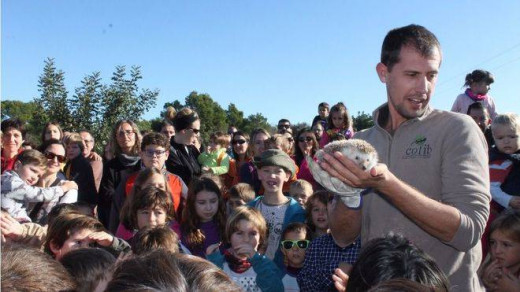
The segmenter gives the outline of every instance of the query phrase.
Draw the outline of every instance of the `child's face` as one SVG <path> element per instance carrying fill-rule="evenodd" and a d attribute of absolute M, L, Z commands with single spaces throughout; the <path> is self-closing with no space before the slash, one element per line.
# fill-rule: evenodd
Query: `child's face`
<path fill-rule="evenodd" d="M 207 222 L 211 221 L 218 211 L 218 207 L 219 203 L 218 195 L 214 192 L 204 190 L 197 193 L 195 203 L 195 210 L 201 221 L 202 222 Z"/>
<path fill-rule="evenodd" d="M 71 160 L 75 158 L 79 155 L 82 154 L 81 148 L 75 143 L 68 143 L 66 149 L 66 155 L 69 160 Z"/>
<path fill-rule="evenodd" d="M 15 170 L 16 172 L 25 183 L 31 186 L 36 184 L 43 173 L 44 172 L 44 168 L 34 163 L 24 164 L 23 166 L 21 162 L 17 161 L 16 163 Z"/>
<path fill-rule="evenodd" d="M 320 229 L 325 230 L 329 228 L 328 223 L 327 206 L 318 200 L 314 200 L 311 211 L 311 217 L 313 224 L 317 227 L 315 228 Z"/>
<path fill-rule="evenodd" d="M 243 200 L 239 198 L 230 197 L 228 200 L 228 205 L 231 210 L 235 210 L 237 208 L 246 204 L 247 203 Z"/>
<path fill-rule="evenodd" d="M 165 224 L 167 219 L 166 210 L 160 207 L 156 207 L 152 208 L 148 208 L 140 209 L 137 212 L 137 221 L 138 229 L 141 230 L 147 227 L 152 227 L 161 226 Z"/>
<path fill-rule="evenodd" d="M 470 110 L 469 114 L 477 124 L 482 131 L 484 132 L 489 124 L 490 124 L 490 120 L 489 116 L 485 110 L 481 109 L 474 109 Z"/>
<path fill-rule="evenodd" d="M 57 247 L 56 245 L 51 242 L 50 247 L 51 251 L 54 253 L 56 260 L 60 260 L 64 255 L 73 250 L 84 248 L 88 248 L 92 242 L 96 242 L 93 240 L 88 238 L 88 236 L 96 231 L 89 229 L 80 229 L 72 234 L 63 244 L 61 247 Z"/>
<path fill-rule="evenodd" d="M 319 107 L 318 111 L 320 118 L 322 118 L 323 119 L 328 117 L 329 113 L 329 109 L 325 107 Z"/>
<path fill-rule="evenodd" d="M 496 146 L 499 151 L 508 154 L 512 154 L 520 150 L 520 135 L 519 131 L 516 131 L 511 127 L 507 125 L 495 125 L 492 131 Z"/>
<path fill-rule="evenodd" d="M 487 94 L 490 89 L 490 85 L 485 82 L 486 81 L 482 81 L 480 82 L 474 82 L 470 84 L 470 88 L 473 93 L 475 94 L 479 94 L 483 95 Z"/>
<path fill-rule="evenodd" d="M 263 166 L 258 172 L 258 176 L 262 183 L 262 185 L 266 193 L 271 193 L 282 192 L 283 184 L 289 180 L 290 176 L 286 173 L 284 169 L 278 166 Z"/>
<path fill-rule="evenodd" d="M 154 167 L 160 170 L 164 167 L 165 161 L 167 160 L 168 156 L 168 152 L 164 147 L 155 145 L 147 145 L 144 150 L 145 151 L 141 151 L 141 155 L 140 156 L 145 167 Z"/>
<path fill-rule="evenodd" d="M 57 126 L 53 125 L 49 125 L 46 129 L 44 137 L 46 141 L 51 139 L 55 139 L 60 140 L 60 132 Z"/>
<path fill-rule="evenodd" d="M 219 145 L 215 140 L 210 140 L 209 146 L 208 148 L 209 152 L 213 152 L 218 151 L 221 147 L 220 143 Z"/>
<path fill-rule="evenodd" d="M 250 221 L 244 220 L 239 220 L 237 224 L 237 230 L 232 233 L 230 240 L 231 246 L 233 250 L 235 256 L 239 258 L 247 258 L 249 254 L 243 254 L 239 252 L 242 250 L 250 250 L 251 248 L 256 251 L 260 242 L 260 234 L 257 228 Z"/>
<path fill-rule="evenodd" d="M 149 178 L 142 187 L 142 188 L 150 186 L 153 186 L 158 188 L 164 191 L 166 190 L 166 183 L 165 178 L 163 175 L 159 174 L 155 174 Z"/>
<path fill-rule="evenodd" d="M 307 201 L 310 195 L 308 192 L 306 192 L 304 188 L 298 187 L 292 189 L 292 192 L 290 192 L 290 195 L 303 207 Z"/>
<path fill-rule="evenodd" d="M 332 117 L 332 121 L 334 128 L 342 129 L 344 126 L 344 118 L 342 113 L 337 111 L 331 113 Z"/>
<path fill-rule="evenodd" d="M 283 243 L 285 241 L 299 241 L 306 240 L 306 233 L 303 231 L 292 231 L 287 233 L 282 242 L 282 247 L 281 249 L 283 254 L 286 256 L 289 266 L 297 268 L 303 267 L 305 256 L 306 248 L 300 248 L 297 243 L 293 242 L 291 249 L 286 249 L 285 245 L 289 245 L 289 243 Z"/>
<path fill-rule="evenodd" d="M 490 236 L 491 254 L 493 260 L 496 260 L 500 267 L 508 269 L 513 274 L 517 274 L 520 270 L 520 242 L 515 241 L 505 234 L 499 230 L 495 230 Z"/>

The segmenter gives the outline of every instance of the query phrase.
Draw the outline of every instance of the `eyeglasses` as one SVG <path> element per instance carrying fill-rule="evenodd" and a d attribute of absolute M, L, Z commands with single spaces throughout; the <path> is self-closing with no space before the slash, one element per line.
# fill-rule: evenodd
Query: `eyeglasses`
<path fill-rule="evenodd" d="M 309 245 L 310 241 L 308 240 L 285 240 L 281 242 L 281 246 L 285 249 L 287 250 L 291 249 L 295 244 L 298 248 L 302 249 L 306 249 Z"/>
<path fill-rule="evenodd" d="M 299 137 L 298 140 L 300 142 L 309 142 L 313 141 L 312 137 L 307 136 L 305 137 Z"/>
<path fill-rule="evenodd" d="M 245 141 L 247 140 L 233 140 L 232 143 L 234 145 L 238 144 L 241 145 L 247 142 Z"/>
<path fill-rule="evenodd" d="M 290 128 L 290 124 L 280 124 L 279 126 L 278 124 L 278 129 L 286 129 Z"/>
<path fill-rule="evenodd" d="M 185 130 L 192 130 L 194 134 L 198 134 L 200 131 L 200 129 L 189 128 Z"/>
<path fill-rule="evenodd" d="M 162 156 L 162 155 L 167 152 L 164 150 L 145 150 L 147 151 L 143 151 L 147 157 L 154 157 L 155 154 L 158 157 Z"/>
<path fill-rule="evenodd" d="M 66 157 L 62 155 L 60 155 L 50 152 L 46 151 L 44 154 L 47 159 L 54 160 L 56 157 L 58 161 L 58 162 L 62 163 L 66 161 Z"/>
<path fill-rule="evenodd" d="M 126 136 L 130 136 L 135 133 L 133 130 L 122 130 L 118 132 L 118 135 L 121 137 Z"/>

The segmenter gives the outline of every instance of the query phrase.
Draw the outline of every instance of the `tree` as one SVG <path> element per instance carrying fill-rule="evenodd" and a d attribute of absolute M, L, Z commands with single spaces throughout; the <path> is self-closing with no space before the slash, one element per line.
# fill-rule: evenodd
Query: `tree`
<path fill-rule="evenodd" d="M 28 102 L 24 102 L 16 100 L 2 100 L 1 103 L 1 111 L 2 119 L 11 118 L 17 118 L 25 122 L 26 131 L 27 133 L 26 140 L 30 140 L 36 144 L 40 143 L 39 138 L 42 130 L 40 126 L 34 124 L 34 117 L 35 113 L 38 109 L 38 105 L 33 101 Z"/>
<path fill-rule="evenodd" d="M 102 137 L 96 136 L 103 127 L 103 93 L 105 89 L 101 83 L 100 72 L 95 72 L 87 76 L 81 81 L 82 85 L 75 89 L 75 94 L 71 100 L 71 105 L 72 113 L 75 118 L 74 127 L 74 131 L 87 130 L 93 134 L 95 139 L 97 140 Z"/>
<path fill-rule="evenodd" d="M 242 128 L 244 121 L 244 116 L 243 111 L 241 111 L 236 107 L 234 103 L 230 103 L 227 110 L 226 111 L 226 119 L 229 126 L 234 126 L 238 128 L 238 129 L 242 129 Z"/>
<path fill-rule="evenodd" d="M 374 126 L 374 122 L 371 116 L 365 113 L 364 111 L 360 112 L 358 111 L 356 117 L 352 116 L 355 131 L 360 131 L 371 127 Z"/>
<path fill-rule="evenodd" d="M 204 141 L 208 141 L 210 136 L 213 132 L 220 131 L 227 131 L 226 113 L 219 104 L 212 100 L 209 94 L 199 94 L 195 91 L 192 91 L 185 99 L 185 106 L 189 107 L 197 112 L 201 120 L 201 135 Z"/>
<path fill-rule="evenodd" d="M 58 121 L 64 129 L 70 129 L 72 126 L 72 118 L 67 98 L 68 93 L 64 84 L 64 72 L 56 69 L 54 59 L 52 58 L 47 58 L 44 62 L 45 64 L 43 72 L 38 81 L 38 89 L 41 93 L 40 97 L 34 100 L 39 107 L 35 116 L 37 123 L 43 127 L 44 124 L 49 121 Z"/>
<path fill-rule="evenodd" d="M 271 132 L 272 128 L 267 121 L 267 117 L 266 119 L 261 113 L 257 113 L 255 114 L 249 115 L 244 121 L 243 125 L 241 130 L 247 133 L 251 133 L 254 129 L 258 128 L 262 128 L 267 130 Z"/>

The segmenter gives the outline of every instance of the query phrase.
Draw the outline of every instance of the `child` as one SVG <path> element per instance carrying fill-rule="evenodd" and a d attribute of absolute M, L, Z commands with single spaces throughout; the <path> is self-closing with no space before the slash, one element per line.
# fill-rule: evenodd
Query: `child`
<path fill-rule="evenodd" d="M 328 117 L 328 128 L 326 132 L 322 135 L 320 142 L 320 148 L 322 148 L 330 142 L 334 140 L 338 140 L 338 136 L 343 137 L 346 139 L 350 139 L 354 134 L 353 129 L 353 123 L 348 111 L 345 105 L 341 102 L 333 106 Z"/>
<path fill-rule="evenodd" d="M 252 201 L 255 197 L 255 193 L 253 189 L 249 184 L 243 183 L 238 183 L 229 189 L 228 193 L 229 197 L 227 203 L 227 210 L 230 215 L 239 207 L 247 204 Z"/>
<path fill-rule="evenodd" d="M 225 213 L 225 205 L 222 198 L 221 191 L 215 182 L 209 178 L 194 178 L 190 184 L 186 206 L 183 212 L 183 218 L 181 227 L 182 241 L 192 254 L 204 258 L 206 254 L 205 252 L 209 245 L 221 242 L 224 231 L 226 214 Z"/>
<path fill-rule="evenodd" d="M 97 191 L 95 183 L 94 174 L 90 162 L 82 155 L 85 145 L 82 138 L 78 133 L 71 133 L 68 137 L 65 143 L 66 149 L 66 155 L 68 160 L 64 168 L 64 172 L 67 179 L 75 181 L 78 185 L 78 201 L 86 202 L 94 206 L 97 202 Z"/>
<path fill-rule="evenodd" d="M 327 205 L 332 195 L 325 191 L 317 191 L 307 200 L 305 209 L 307 213 L 307 223 L 309 227 L 312 232 L 311 237 L 313 239 L 326 234 L 329 233 L 329 226 L 327 210 Z"/>
<path fill-rule="evenodd" d="M 487 94 L 490 89 L 490 84 L 494 83 L 494 77 L 490 72 L 478 69 L 466 75 L 464 87 L 468 87 L 463 94 L 458 95 L 452 107 L 451 111 L 457 112 L 465 114 L 472 103 L 477 102 L 482 103 L 487 110 L 492 120 L 496 117 L 495 104 L 493 98 Z"/>
<path fill-rule="evenodd" d="M 237 208 L 236 212 L 227 220 L 226 227 L 225 240 L 232 246 L 223 253 L 217 252 L 219 244 L 211 245 L 207 250 L 208 259 L 216 265 L 224 270 L 225 273 L 245 291 L 283 291 L 282 277 L 280 271 L 273 262 L 264 255 L 258 254 L 258 247 L 262 245 L 265 241 L 267 226 L 261 213 L 250 207 L 245 206 Z"/>
<path fill-rule="evenodd" d="M 486 108 L 480 102 L 476 102 L 472 104 L 468 107 L 467 114 L 472 117 L 472 118 L 477 124 L 482 131 L 486 139 L 488 145 L 488 149 L 491 149 L 494 144 L 490 127 L 491 121 L 489 114 Z"/>
<path fill-rule="evenodd" d="M 175 220 L 175 213 L 173 207 L 173 203 L 170 194 L 162 188 L 150 184 L 142 189 L 137 185 L 135 191 L 125 203 L 121 213 L 121 225 L 116 235 L 132 243 L 132 238 L 137 231 L 149 227 L 163 226 L 169 223 L 171 228 L 178 233 L 180 233 L 178 224 Z"/>
<path fill-rule="evenodd" d="M 226 174 L 229 170 L 229 166 L 230 156 L 226 153 L 229 142 L 229 135 L 225 134 L 221 132 L 216 132 L 211 134 L 208 149 L 208 151 L 200 154 L 197 159 L 201 166 L 203 172 L 210 172 L 217 175 L 222 175 Z"/>
<path fill-rule="evenodd" d="M 177 218 L 181 218 L 182 206 L 187 195 L 187 187 L 183 180 L 178 176 L 167 171 L 165 167 L 165 163 L 169 154 L 169 141 L 166 136 L 159 133 L 152 132 L 143 136 L 140 151 L 141 162 L 142 166 L 141 170 L 133 173 L 117 188 L 114 197 L 110 216 L 110 230 L 116 231 L 119 225 L 119 221 L 121 209 L 126 199 L 130 194 L 135 183 L 141 171 L 146 168 L 156 168 L 163 175 L 161 180 L 155 171 L 153 174 L 149 171 L 146 173 L 151 177 L 141 177 L 141 184 L 153 176 L 156 180 L 163 181 L 163 185 L 167 186 L 172 198 Z"/>
<path fill-rule="evenodd" d="M 162 225 L 162 226 L 151 227 L 147 227 L 143 229 L 136 233 L 133 240 L 132 247 L 133 254 L 139 255 L 158 249 L 162 249 L 172 253 L 179 253 L 179 244 L 178 235 L 170 228 L 166 226 Z"/>
<path fill-rule="evenodd" d="M 27 213 L 27 207 L 30 202 L 48 202 L 54 200 L 62 196 L 68 191 L 72 189 L 78 189 L 78 185 L 72 181 L 65 181 L 59 186 L 44 188 L 34 186 L 38 181 L 40 177 L 45 171 L 47 162 L 47 158 L 43 154 L 36 150 L 26 150 L 18 155 L 17 160 L 14 166 L 14 170 L 10 170 L 3 173 L 1 177 L 1 207 L 7 211 L 13 218 L 20 222 L 32 222 Z"/>
<path fill-rule="evenodd" d="M 329 109 L 329 104 L 326 102 L 321 102 L 318 106 L 318 115 L 314 117 L 314 118 L 311 125 L 313 127 L 318 124 L 319 124 L 325 129 L 329 128 L 328 127 L 328 123 Z"/>
<path fill-rule="evenodd" d="M 111 277 L 112 271 L 116 262 L 116 258 L 111 254 L 103 249 L 95 248 L 82 248 L 84 249 L 73 250 L 61 258 L 60 262 L 74 278 L 78 284 L 77 292 L 100 291 L 104 291 L 108 282 Z"/>
<path fill-rule="evenodd" d="M 285 288 L 285 292 L 294 291 L 300 291 L 296 278 L 304 263 L 305 256 L 305 252 L 310 242 L 310 233 L 307 226 L 303 223 L 290 223 L 282 234 L 281 248 L 285 258 L 284 262 L 286 266 L 285 275 L 282 280 Z"/>
<path fill-rule="evenodd" d="M 484 262 L 479 272 L 482 280 L 488 291 L 520 291 L 520 210 L 507 210 L 494 220 L 490 227 L 490 236 L 489 243 L 491 247 L 491 257 Z M 511 287 L 507 290 L 505 287 Z"/>
<path fill-rule="evenodd" d="M 295 166 L 294 162 L 287 154 L 280 150 L 276 149 L 270 149 L 265 151 L 261 155 L 260 160 L 255 163 L 258 169 L 258 175 L 264 189 L 264 195 L 258 197 L 247 205 L 255 208 L 260 211 L 266 220 L 269 231 L 266 256 L 271 259 L 281 268 L 283 267 L 283 258 L 281 253 L 279 244 L 282 231 L 289 223 L 296 222 L 304 222 L 305 218 L 305 213 L 302 207 L 293 199 L 284 195 L 283 190 L 284 183 L 288 181 L 295 172 Z"/>
<path fill-rule="evenodd" d="M 97 219 L 84 215 L 76 213 L 67 213 L 57 217 L 49 227 L 44 244 L 44 250 L 58 261 L 70 251 L 82 248 L 91 247 L 96 245 L 105 249 L 117 257 L 121 253 L 125 253 L 130 251 L 130 246 L 124 241 L 113 236 L 106 232 L 103 226 Z"/>
<path fill-rule="evenodd" d="M 304 208 L 308 199 L 313 193 L 313 189 L 312 185 L 308 181 L 301 179 L 297 179 L 297 180 L 292 183 L 291 183 L 289 191 L 290 196 L 294 199 Z"/>
<path fill-rule="evenodd" d="M 510 113 L 508 114 L 498 115 L 493 121 L 491 126 L 492 132 L 496 147 L 490 150 L 490 161 L 489 165 L 490 169 L 491 193 L 493 200 L 504 208 L 509 208 L 520 209 L 520 119 L 518 115 Z"/>

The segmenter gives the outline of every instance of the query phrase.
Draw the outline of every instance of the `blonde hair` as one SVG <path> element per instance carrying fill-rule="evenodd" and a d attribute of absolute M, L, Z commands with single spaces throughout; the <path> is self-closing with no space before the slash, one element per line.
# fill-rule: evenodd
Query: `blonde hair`
<path fill-rule="evenodd" d="M 290 134 L 275 134 L 267 140 L 269 146 L 265 148 L 268 149 L 279 149 L 286 153 L 290 155 L 291 149 L 290 144 L 288 139 L 290 135 Z"/>
<path fill-rule="evenodd" d="M 294 196 L 294 192 L 296 192 L 298 190 L 302 190 L 310 197 L 313 193 L 313 189 L 312 184 L 305 180 L 301 179 L 298 179 L 291 183 L 289 190 L 289 194 L 292 196 Z"/>
<path fill-rule="evenodd" d="M 516 132 L 520 132 L 520 118 L 517 114 L 513 113 L 504 113 L 506 114 L 501 114 L 496 116 L 493 120 L 491 126 L 491 131 L 495 130 L 498 125 L 507 126 L 508 126 Z"/>
<path fill-rule="evenodd" d="M 259 246 L 265 245 L 263 244 L 266 243 L 267 229 L 267 225 L 265 220 L 262 214 L 257 210 L 251 207 L 247 206 L 241 206 L 235 209 L 235 213 L 229 217 L 226 224 L 225 233 L 225 239 L 230 245 L 232 234 L 238 230 L 238 225 L 241 220 L 245 220 L 251 223 L 258 230 L 260 238 L 259 242 Z"/>
<path fill-rule="evenodd" d="M 47 168 L 47 159 L 42 153 L 38 151 L 33 149 L 29 149 L 22 152 L 17 156 L 17 161 L 18 161 L 23 165 L 31 164 L 35 164 L 42 168 Z"/>

